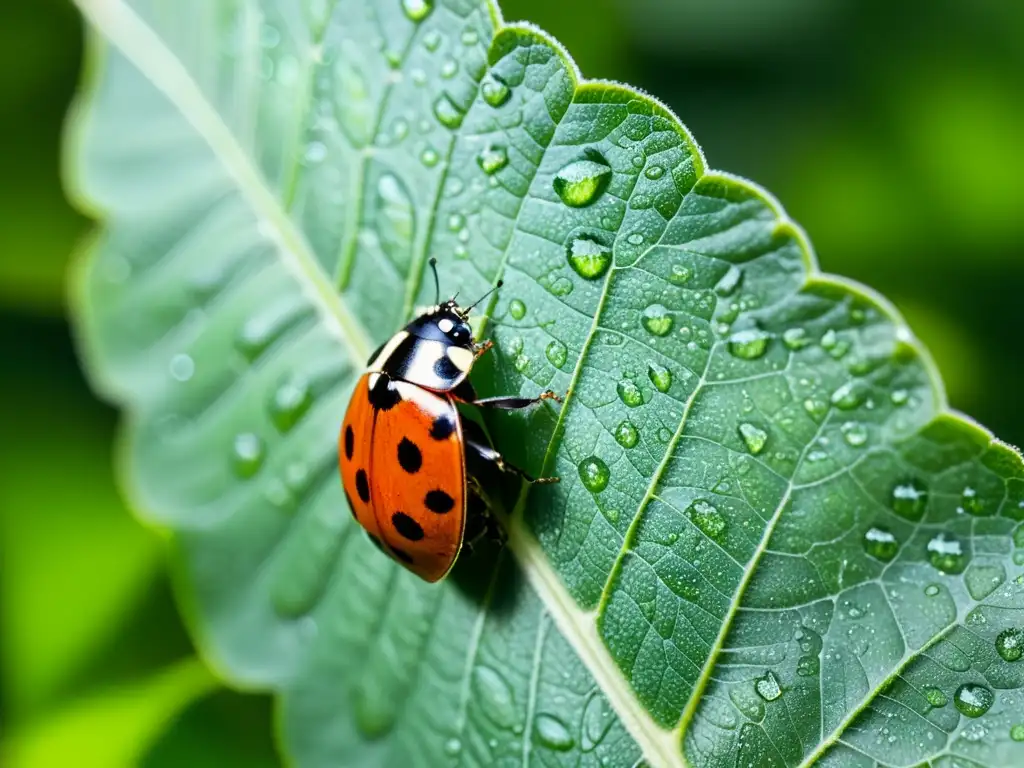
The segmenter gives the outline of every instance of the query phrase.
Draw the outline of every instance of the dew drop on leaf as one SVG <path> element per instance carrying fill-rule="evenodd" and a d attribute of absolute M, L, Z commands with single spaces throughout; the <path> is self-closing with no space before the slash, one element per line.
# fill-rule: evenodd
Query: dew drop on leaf
<path fill-rule="evenodd" d="M 527 308 L 524 302 L 518 299 L 514 299 L 510 302 L 509 309 L 509 313 L 514 320 L 521 320 L 525 316 Z"/>
<path fill-rule="evenodd" d="M 980 684 L 966 683 L 959 687 L 954 694 L 954 703 L 957 709 L 967 717 L 976 718 L 981 716 L 987 712 L 994 702 L 994 694 L 990 689 Z"/>
<path fill-rule="evenodd" d="M 443 126 L 453 130 L 458 128 L 461 124 L 464 116 L 462 112 L 447 95 L 441 95 L 434 103 L 433 107 L 434 115 Z"/>
<path fill-rule="evenodd" d="M 548 289 L 554 296 L 561 297 L 568 295 L 573 291 L 573 284 L 571 280 L 565 277 L 558 277 L 550 285 Z"/>
<path fill-rule="evenodd" d="M 445 754 L 451 757 L 457 757 L 461 752 L 462 748 L 462 744 L 460 740 L 454 737 L 448 739 L 445 743 L 444 748 Z"/>
<path fill-rule="evenodd" d="M 545 355 L 549 362 L 556 368 L 562 368 L 565 364 L 567 360 L 567 348 L 563 343 L 557 340 L 552 340 L 547 346 L 545 350 Z"/>
<path fill-rule="evenodd" d="M 433 7 L 433 0 L 402 0 L 402 9 L 407 18 L 415 22 L 419 22 L 426 18 L 430 13 Z"/>
<path fill-rule="evenodd" d="M 654 336 L 663 337 L 667 335 L 671 332 L 674 320 L 668 309 L 661 304 L 654 304 L 647 307 L 643 312 L 641 318 L 641 322 L 644 328 Z"/>
<path fill-rule="evenodd" d="M 865 533 L 863 541 L 865 550 L 870 556 L 887 563 L 897 554 L 900 545 L 898 540 L 892 532 L 882 527 L 872 527 Z"/>
<path fill-rule="evenodd" d="M 658 429 L 657 436 L 658 440 L 664 444 L 668 444 L 671 440 L 673 435 L 672 431 L 665 427 L 663 427 Z"/>
<path fill-rule="evenodd" d="M 750 360 L 757 359 L 764 355 L 767 350 L 770 336 L 762 330 L 756 328 L 739 331 L 731 336 L 728 343 L 728 348 L 731 354 L 739 359 Z"/>
<path fill-rule="evenodd" d="M 483 712 L 489 720 L 500 727 L 510 728 L 516 720 L 516 707 L 511 687 L 500 673 L 489 667 L 476 667 L 473 674 L 473 683 Z"/>
<path fill-rule="evenodd" d="M 891 392 L 890 398 L 892 403 L 897 406 L 901 406 L 907 403 L 909 399 L 909 392 L 905 389 L 898 389 Z"/>
<path fill-rule="evenodd" d="M 248 478 L 254 476 L 262 466 L 265 455 L 265 446 L 261 438 L 252 433 L 241 433 L 236 436 L 233 442 L 232 453 L 232 467 L 236 475 L 242 478 Z"/>
<path fill-rule="evenodd" d="M 924 592 L 926 596 L 931 597 L 935 597 L 940 593 L 941 589 L 938 584 L 931 584 L 925 587 Z"/>
<path fill-rule="evenodd" d="M 629 420 L 624 420 L 615 428 L 614 436 L 617 442 L 624 448 L 630 449 L 636 446 L 639 440 L 639 434 L 637 429 Z"/>
<path fill-rule="evenodd" d="M 1024 742 L 1024 723 L 1014 724 L 1010 730 L 1010 737 L 1013 741 L 1020 742 Z"/>
<path fill-rule="evenodd" d="M 489 144 L 485 149 L 481 151 L 477 158 L 477 162 L 479 166 L 486 174 L 491 175 L 495 173 L 507 165 L 508 161 L 507 150 L 501 145 Z"/>
<path fill-rule="evenodd" d="M 782 336 L 784 345 L 790 350 L 795 351 L 801 350 L 809 345 L 811 341 L 806 329 L 797 327 L 799 328 L 790 328 L 785 331 Z"/>
<path fill-rule="evenodd" d="M 733 265 L 726 272 L 715 286 L 714 290 L 719 296 L 726 297 L 732 295 L 740 284 L 743 273 L 737 266 Z"/>
<path fill-rule="evenodd" d="M 563 203 L 571 207 L 585 207 L 596 201 L 604 191 L 611 179 L 612 173 L 610 166 L 601 154 L 593 150 L 587 150 L 584 159 L 574 161 L 562 167 L 555 175 L 553 182 L 554 189 Z"/>
<path fill-rule="evenodd" d="M 932 707 L 940 708 L 945 706 L 948 702 L 948 698 L 942 690 L 934 686 L 924 686 L 923 692 L 927 700 Z"/>
<path fill-rule="evenodd" d="M 552 715 L 542 713 L 536 717 L 534 728 L 539 742 L 548 748 L 557 751 L 568 751 L 575 745 L 575 741 L 570 732 L 563 722 Z"/>
<path fill-rule="evenodd" d="M 514 368 L 520 373 L 524 373 L 529 367 L 530 359 L 527 355 L 520 354 L 514 359 L 513 364 Z"/>
<path fill-rule="evenodd" d="M 280 385 L 273 394 L 269 406 L 270 416 L 272 421 L 281 433 L 286 433 L 295 425 L 308 409 L 312 403 L 313 399 L 311 390 L 307 382 L 300 378 L 294 377 Z"/>
<path fill-rule="evenodd" d="M 676 264 L 672 266 L 668 279 L 671 284 L 678 286 L 682 286 L 689 282 L 692 276 L 692 272 L 687 266 Z"/>
<path fill-rule="evenodd" d="M 720 543 L 724 537 L 728 527 L 728 521 L 717 508 L 705 500 L 698 499 L 688 507 L 687 514 L 692 523 L 709 538 Z"/>
<path fill-rule="evenodd" d="M 327 154 L 327 149 L 325 143 L 318 141 L 312 141 L 305 148 L 303 156 L 303 161 L 308 165 L 317 165 L 325 159 Z"/>
<path fill-rule="evenodd" d="M 1003 630 L 996 638 L 995 645 L 998 653 L 1005 661 L 1012 662 L 1018 661 L 1024 654 L 1024 631 L 1016 627 Z"/>
<path fill-rule="evenodd" d="M 859 406 L 863 401 L 863 391 L 853 382 L 848 382 L 838 388 L 832 393 L 831 402 L 842 410 L 851 410 Z"/>
<path fill-rule="evenodd" d="M 495 74 L 491 73 L 486 76 L 483 80 L 480 87 L 482 96 L 485 102 L 492 107 L 496 108 L 501 106 L 507 102 L 511 94 L 511 90 L 505 82 Z"/>
<path fill-rule="evenodd" d="M 479 41 L 479 35 L 475 29 L 468 28 L 461 34 L 461 42 L 466 46 L 471 46 L 476 45 Z"/>
<path fill-rule="evenodd" d="M 927 545 L 928 558 L 932 566 L 944 573 L 957 574 L 962 573 L 966 566 L 967 560 L 960 541 L 951 535 L 941 531 L 929 541 Z"/>
<path fill-rule="evenodd" d="M 842 424 L 841 431 L 845 442 L 852 447 L 862 447 L 868 442 L 868 433 L 866 428 L 862 423 L 850 421 Z"/>
<path fill-rule="evenodd" d="M 962 490 L 961 497 L 961 508 L 966 512 L 976 516 L 985 516 L 993 513 L 996 509 L 987 509 L 985 502 L 978 493 L 977 489 L 972 486 L 967 486 Z"/>
<path fill-rule="evenodd" d="M 808 415 L 816 421 L 819 421 L 827 415 L 829 408 L 828 403 L 822 400 L 812 398 L 808 398 L 803 401 L 803 406 Z"/>
<path fill-rule="evenodd" d="M 172 357 L 169 364 L 169 372 L 172 378 L 180 382 L 186 382 L 190 380 L 194 374 L 195 369 L 195 365 L 192 357 L 187 354 L 179 353 Z"/>
<path fill-rule="evenodd" d="M 439 155 L 432 147 L 428 146 L 420 153 L 420 159 L 424 166 L 429 167 L 427 168 L 436 166 L 439 161 Z"/>
<path fill-rule="evenodd" d="M 426 49 L 431 52 L 438 50 L 442 41 L 442 35 L 436 30 L 430 30 L 424 35 L 423 44 Z"/>
<path fill-rule="evenodd" d="M 670 390 L 673 379 L 672 372 L 667 368 L 657 363 L 651 362 L 648 366 L 648 377 L 657 390 L 662 393 L 666 393 Z"/>
<path fill-rule="evenodd" d="M 927 506 L 928 496 L 927 488 L 920 480 L 913 479 L 894 485 L 891 495 L 891 504 L 894 511 L 899 515 L 909 520 L 916 521 L 921 519 Z"/>
<path fill-rule="evenodd" d="M 641 391 L 634 381 L 623 379 L 617 385 L 617 392 L 623 403 L 629 407 L 637 407 L 643 404 L 643 396 Z"/>
<path fill-rule="evenodd" d="M 768 436 L 764 430 L 751 423 L 744 422 L 738 426 L 738 430 L 748 450 L 751 454 L 756 455 L 760 454 L 767 442 Z"/>
<path fill-rule="evenodd" d="M 611 249 L 591 236 L 584 235 L 571 238 L 567 244 L 567 256 L 570 265 L 577 274 L 586 279 L 595 279 L 603 275 L 611 264 Z"/>
<path fill-rule="evenodd" d="M 590 752 L 602 741 L 612 725 L 613 720 L 612 711 L 605 701 L 604 697 L 595 693 L 589 699 L 584 710 L 582 726 L 582 740 L 581 747 L 584 752 Z"/>
<path fill-rule="evenodd" d="M 758 695 L 766 701 L 773 701 L 779 698 L 782 694 L 782 690 L 776 677 L 770 670 L 763 677 L 759 678 L 755 681 L 755 689 Z"/>
<path fill-rule="evenodd" d="M 599 493 L 607 487 L 610 479 L 610 470 L 604 461 L 596 456 L 591 456 L 582 461 L 578 466 L 578 470 L 581 480 L 586 488 L 593 493 Z"/>

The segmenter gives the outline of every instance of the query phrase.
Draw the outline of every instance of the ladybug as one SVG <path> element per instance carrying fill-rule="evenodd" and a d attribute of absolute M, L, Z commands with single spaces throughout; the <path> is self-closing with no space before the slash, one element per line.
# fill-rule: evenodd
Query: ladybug
<path fill-rule="evenodd" d="M 500 409 L 521 409 L 547 399 L 561 401 L 551 390 L 535 398 L 509 397 L 478 398 L 468 378 L 473 363 L 493 346 L 493 342 L 475 343 L 468 321 L 470 310 L 501 286 L 501 282 L 468 307 L 459 307 L 454 296 L 442 304 L 435 259 L 430 260 L 436 291 L 435 305 L 425 310 L 374 352 L 352 395 L 339 435 L 339 467 L 346 498 L 354 516 L 376 547 L 428 582 L 437 582 L 449 572 L 463 547 L 488 532 L 499 533 L 488 509 L 486 486 L 495 478 L 494 471 L 512 473 L 530 482 L 556 482 L 557 478 L 533 478 L 502 459 L 476 421 L 460 418 L 457 403 Z"/>

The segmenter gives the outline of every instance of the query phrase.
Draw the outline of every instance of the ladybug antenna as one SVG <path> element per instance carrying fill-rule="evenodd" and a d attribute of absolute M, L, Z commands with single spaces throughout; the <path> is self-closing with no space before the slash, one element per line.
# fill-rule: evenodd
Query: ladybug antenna
<path fill-rule="evenodd" d="M 433 273 L 435 285 L 435 305 L 439 304 L 440 295 L 439 280 L 436 264 L 436 258 L 431 257 L 429 261 L 429 265 Z"/>
<path fill-rule="evenodd" d="M 503 280 L 499 280 L 493 287 L 471 304 L 463 309 L 463 314 L 468 315 L 470 311 L 486 298 L 501 288 L 503 284 Z"/>

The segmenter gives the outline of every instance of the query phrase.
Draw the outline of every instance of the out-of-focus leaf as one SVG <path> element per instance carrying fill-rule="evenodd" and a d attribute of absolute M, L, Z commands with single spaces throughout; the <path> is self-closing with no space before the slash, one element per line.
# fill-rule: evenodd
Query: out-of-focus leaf
<path fill-rule="evenodd" d="M 3 695 L 11 718 L 18 719 L 43 704 L 123 627 L 127 611 L 136 607 L 153 580 L 161 559 L 157 537 L 131 517 L 115 488 L 111 462 L 109 414 L 97 405 L 80 381 L 59 366 L 46 363 L 47 355 L 60 341 L 60 332 L 27 336 L 27 323 L 12 323 L 4 326 L 5 372 L 0 384 L 0 396 L 10 407 L 5 410 L 3 430 L 5 445 L 0 462 L 0 612 Z"/>
<path fill-rule="evenodd" d="M 231 3 L 79 0 L 105 41 L 103 66 L 85 93 L 74 159 L 76 189 L 106 220 L 75 288 L 84 355 L 99 387 L 133 414 L 125 441 L 134 500 L 150 519 L 172 527 L 203 651 L 230 677 L 280 693 L 285 754 L 302 765 L 596 764 L 680 766 L 912 764 L 951 756 L 998 764 L 1024 760 L 1017 732 L 1024 668 L 1013 659 L 1024 608 L 1018 534 L 1024 511 L 1024 467 L 1019 454 L 947 407 L 939 377 L 904 323 L 880 296 L 819 272 L 802 234 L 766 192 L 710 169 L 688 133 L 666 109 L 623 85 L 582 82 L 560 47 L 533 27 L 505 25 L 485 0 Z M 346 511 L 336 474 L 337 425 L 364 359 L 433 291 L 420 279 L 429 253 L 468 296 L 504 278 L 505 292 L 490 305 L 496 348 L 488 387 L 530 395 L 550 386 L 566 393 L 565 405 L 494 421 L 496 439 L 536 474 L 556 473 L 563 482 L 524 492 L 509 524 L 509 548 L 502 558 L 467 560 L 445 585 L 425 585 L 372 549 Z"/>
<path fill-rule="evenodd" d="M 120 768 L 137 765 L 167 726 L 186 706 L 214 690 L 219 685 L 202 663 L 192 657 L 142 680 L 80 697 L 44 718 L 6 734 L 0 745 L 0 760 L 6 768 L 63 768 L 68 765 L 92 768 Z"/>

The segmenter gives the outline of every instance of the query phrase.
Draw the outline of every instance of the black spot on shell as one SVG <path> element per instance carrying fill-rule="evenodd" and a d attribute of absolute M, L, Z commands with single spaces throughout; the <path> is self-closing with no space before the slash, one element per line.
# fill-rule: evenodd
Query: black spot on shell
<path fill-rule="evenodd" d="M 392 547 L 391 551 L 396 559 L 408 565 L 413 565 L 413 558 L 407 553 L 400 549 Z"/>
<path fill-rule="evenodd" d="M 425 497 L 425 505 L 431 511 L 438 514 L 443 514 L 448 512 L 453 508 L 455 503 L 453 498 L 448 494 L 441 490 L 430 490 Z"/>
<path fill-rule="evenodd" d="M 344 440 L 344 450 L 346 459 L 351 461 L 354 450 L 354 433 L 350 424 L 345 427 Z"/>
<path fill-rule="evenodd" d="M 366 474 L 364 470 L 361 469 L 357 471 L 355 478 L 357 492 L 359 497 L 364 503 L 368 503 L 370 499 L 370 491 Z"/>
<path fill-rule="evenodd" d="M 404 470 L 410 474 L 415 473 L 422 467 L 422 455 L 420 449 L 412 442 L 406 438 L 404 436 L 398 446 L 397 455 L 399 463 Z"/>
<path fill-rule="evenodd" d="M 433 366 L 435 374 L 444 382 L 450 382 L 462 376 L 462 373 L 446 355 L 437 358 Z"/>
<path fill-rule="evenodd" d="M 386 411 L 394 407 L 401 399 L 400 394 L 394 382 L 386 374 L 379 374 L 376 381 L 370 390 L 369 395 L 369 399 L 372 407 L 377 410 Z"/>
<path fill-rule="evenodd" d="M 395 512 L 392 516 L 392 523 L 399 534 L 410 541 L 418 541 L 424 538 L 424 530 L 417 521 L 408 515 L 402 512 Z"/>
<path fill-rule="evenodd" d="M 431 430 L 430 437 L 436 440 L 446 440 L 455 430 L 455 424 L 453 419 L 449 413 L 443 413 L 434 420 Z"/>

